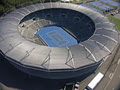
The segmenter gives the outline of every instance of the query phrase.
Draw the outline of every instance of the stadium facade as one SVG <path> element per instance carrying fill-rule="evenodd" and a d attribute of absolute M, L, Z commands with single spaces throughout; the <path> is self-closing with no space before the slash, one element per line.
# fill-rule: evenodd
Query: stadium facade
<path fill-rule="evenodd" d="M 115 52 L 119 44 L 119 33 L 114 24 L 108 20 L 108 18 L 94 11 L 82 6 L 74 5 L 76 4 L 64 3 L 38 3 L 40 4 L 35 4 L 21 8 L 11 12 L 4 16 L 2 20 L 0 22 L 0 53 L 13 65 L 18 69 L 30 75 L 47 78 L 56 79 L 63 79 L 74 78 L 94 71 L 101 65 L 104 60 Z M 60 47 L 51 47 L 46 44 L 39 36 L 36 36 L 36 32 L 42 28 L 47 27 L 49 26 L 58 26 L 62 28 L 77 40 L 78 44 L 70 46 Z"/>

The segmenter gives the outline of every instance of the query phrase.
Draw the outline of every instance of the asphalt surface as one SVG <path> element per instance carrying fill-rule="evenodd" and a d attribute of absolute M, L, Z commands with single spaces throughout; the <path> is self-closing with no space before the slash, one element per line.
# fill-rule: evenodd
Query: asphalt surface
<path fill-rule="evenodd" d="M 85 88 L 89 83 L 98 73 L 99 72 L 103 73 L 104 75 L 104 77 L 101 81 L 95 88 L 94 90 L 120 90 L 120 46 L 118 50 L 118 51 L 111 56 L 97 69 L 95 73 L 94 73 L 90 76 L 81 82 L 80 85 L 79 90 L 83 90 L 83 88 Z"/>
<path fill-rule="evenodd" d="M 100 89 L 105 90 L 119 90 L 118 87 L 119 89 L 120 81 L 120 46 L 118 50 L 116 54 L 115 52 L 115 55 L 112 59 L 112 63 L 110 65 L 108 69 L 105 73 L 105 77 L 104 78 L 95 90 L 102 90 Z"/>
<path fill-rule="evenodd" d="M 113 74 L 113 78 L 111 78 L 106 86 L 106 88 L 104 89 L 109 90 L 118 90 L 120 85 L 120 63 L 115 70 L 115 73 Z M 119 58 L 119 60 L 120 60 L 120 59 Z"/>
<path fill-rule="evenodd" d="M 120 19 L 120 13 L 113 16 L 115 17 L 119 19 Z"/>

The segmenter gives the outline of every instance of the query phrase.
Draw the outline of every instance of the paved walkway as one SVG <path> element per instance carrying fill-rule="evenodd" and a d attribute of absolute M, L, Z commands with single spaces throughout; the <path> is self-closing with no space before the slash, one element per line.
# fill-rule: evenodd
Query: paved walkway
<path fill-rule="evenodd" d="M 114 17 L 120 19 L 120 13 L 115 15 L 114 16 Z"/>

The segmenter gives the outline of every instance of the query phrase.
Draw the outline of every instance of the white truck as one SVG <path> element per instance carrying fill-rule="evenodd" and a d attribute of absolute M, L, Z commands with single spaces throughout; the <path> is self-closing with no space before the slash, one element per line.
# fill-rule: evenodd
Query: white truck
<path fill-rule="evenodd" d="M 99 72 L 93 79 L 83 90 L 93 90 L 102 79 L 104 76 L 103 74 Z"/>

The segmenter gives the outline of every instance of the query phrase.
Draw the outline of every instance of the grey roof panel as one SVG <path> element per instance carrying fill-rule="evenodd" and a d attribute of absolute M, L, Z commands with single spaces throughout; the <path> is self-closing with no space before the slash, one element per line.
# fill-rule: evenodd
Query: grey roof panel
<path fill-rule="evenodd" d="M 7 18 L 11 18 L 22 19 L 24 16 L 21 14 L 17 12 L 12 12 L 6 16 L 4 17 Z"/>
<path fill-rule="evenodd" d="M 111 53 L 114 48 L 115 48 L 119 41 L 118 39 L 119 39 L 118 33 L 119 33 L 116 29 L 114 24 L 110 22 L 109 21 L 107 18 L 100 14 L 94 11 L 82 6 L 78 6 L 74 4 L 64 3 L 39 3 L 41 4 L 36 4 L 21 8 L 10 13 L 3 18 L 4 19 L 0 21 L 0 50 L 7 56 L 21 63 L 21 64 L 30 66 L 42 68 L 48 70 L 68 69 L 80 68 L 80 67 L 98 62 L 104 57 Z M 87 40 L 76 45 L 71 46 L 67 47 L 55 47 L 41 46 L 34 43 L 28 41 L 22 37 L 20 35 L 18 32 L 18 25 L 20 22 L 24 17 L 32 12 L 33 12 L 47 8 L 61 8 L 72 9 L 87 15 L 88 16 L 94 21 L 96 30 L 95 29 L 95 33 Z"/>
<path fill-rule="evenodd" d="M 22 60 L 22 63 L 25 64 L 33 66 L 45 68 L 42 66 L 44 66 L 44 62 L 45 64 L 48 59 L 47 56 L 49 55 L 50 49 L 51 48 L 44 48 L 44 49 L 40 47 L 34 47 L 36 48 L 32 48 L 29 53 L 29 56 L 23 59 L 25 60 Z M 49 69 L 48 67 L 47 69 Z M 41 52 L 42 52 L 42 53 L 41 54 Z"/>
<path fill-rule="evenodd" d="M 59 3 L 52 3 L 52 8 L 54 8 L 58 7 Z"/>
<path fill-rule="evenodd" d="M 24 40 L 20 38 L 17 34 L 15 36 L 15 33 L 13 37 L 13 35 L 11 36 L 7 35 L 9 36 L 5 37 L 3 35 L 3 39 L 0 43 L 0 49 L 5 53 L 10 50 L 17 46 L 24 41 Z"/>
<path fill-rule="evenodd" d="M 52 8 L 52 4 L 50 3 L 43 3 L 43 5 L 45 9 L 50 8 Z"/>
<path fill-rule="evenodd" d="M 96 29 L 103 28 L 111 30 L 113 30 L 113 29 L 115 26 L 115 24 L 109 22 L 107 23 L 102 22 L 104 23 L 100 23 L 96 24 Z"/>
<path fill-rule="evenodd" d="M 23 15 L 27 15 L 31 12 L 26 9 L 24 8 L 26 7 L 18 9 L 15 11 L 18 12 L 22 14 Z"/>
<path fill-rule="evenodd" d="M 32 5 L 25 7 L 26 9 L 32 13 L 32 12 L 36 11 L 36 8 Z"/>
<path fill-rule="evenodd" d="M 107 17 L 97 17 L 99 18 L 95 18 L 94 21 L 96 23 L 109 22 L 110 22 Z"/>
<path fill-rule="evenodd" d="M 89 40 L 86 42 L 82 44 L 85 45 L 91 52 L 94 56 L 97 62 L 98 61 L 100 60 L 108 54 L 110 53 L 106 50 L 102 50 L 101 46 L 102 47 L 101 45 L 100 47 L 100 44 L 92 40 Z M 106 49 L 105 47 L 104 49 Z"/>
<path fill-rule="evenodd" d="M 103 29 L 99 29 L 95 31 L 97 32 L 94 34 L 100 34 L 108 36 L 116 40 L 117 42 L 119 38 L 118 37 L 118 33 L 117 32 L 113 32 L 116 30 L 110 31 L 112 30 L 101 28 Z"/>
<path fill-rule="evenodd" d="M 44 9 L 44 5 L 41 3 L 37 4 L 35 4 L 38 9 L 39 10 L 40 10 Z"/>
<path fill-rule="evenodd" d="M 96 34 L 95 33 L 94 37 L 90 38 L 93 40 L 97 41 L 101 43 L 105 46 L 112 52 L 112 51 L 114 47 L 112 46 L 116 46 L 117 42 L 114 41 L 108 37 L 102 35 Z"/>
<path fill-rule="evenodd" d="M 91 58 L 87 58 L 89 57 L 87 56 L 91 54 L 86 50 L 84 46 L 80 45 L 76 45 L 72 47 L 69 47 L 69 49 L 71 53 L 72 54 L 74 67 L 77 68 L 81 66 L 81 67 L 85 65 L 86 63 L 90 63 L 88 64 L 93 63 L 94 63 L 94 58 L 92 56 L 88 56 Z M 82 63 L 81 64 L 81 62 L 82 62 Z"/>
<path fill-rule="evenodd" d="M 19 21 L 21 20 L 14 18 L 4 18 L 4 21 L 11 23 L 15 25 L 19 24 Z"/>

